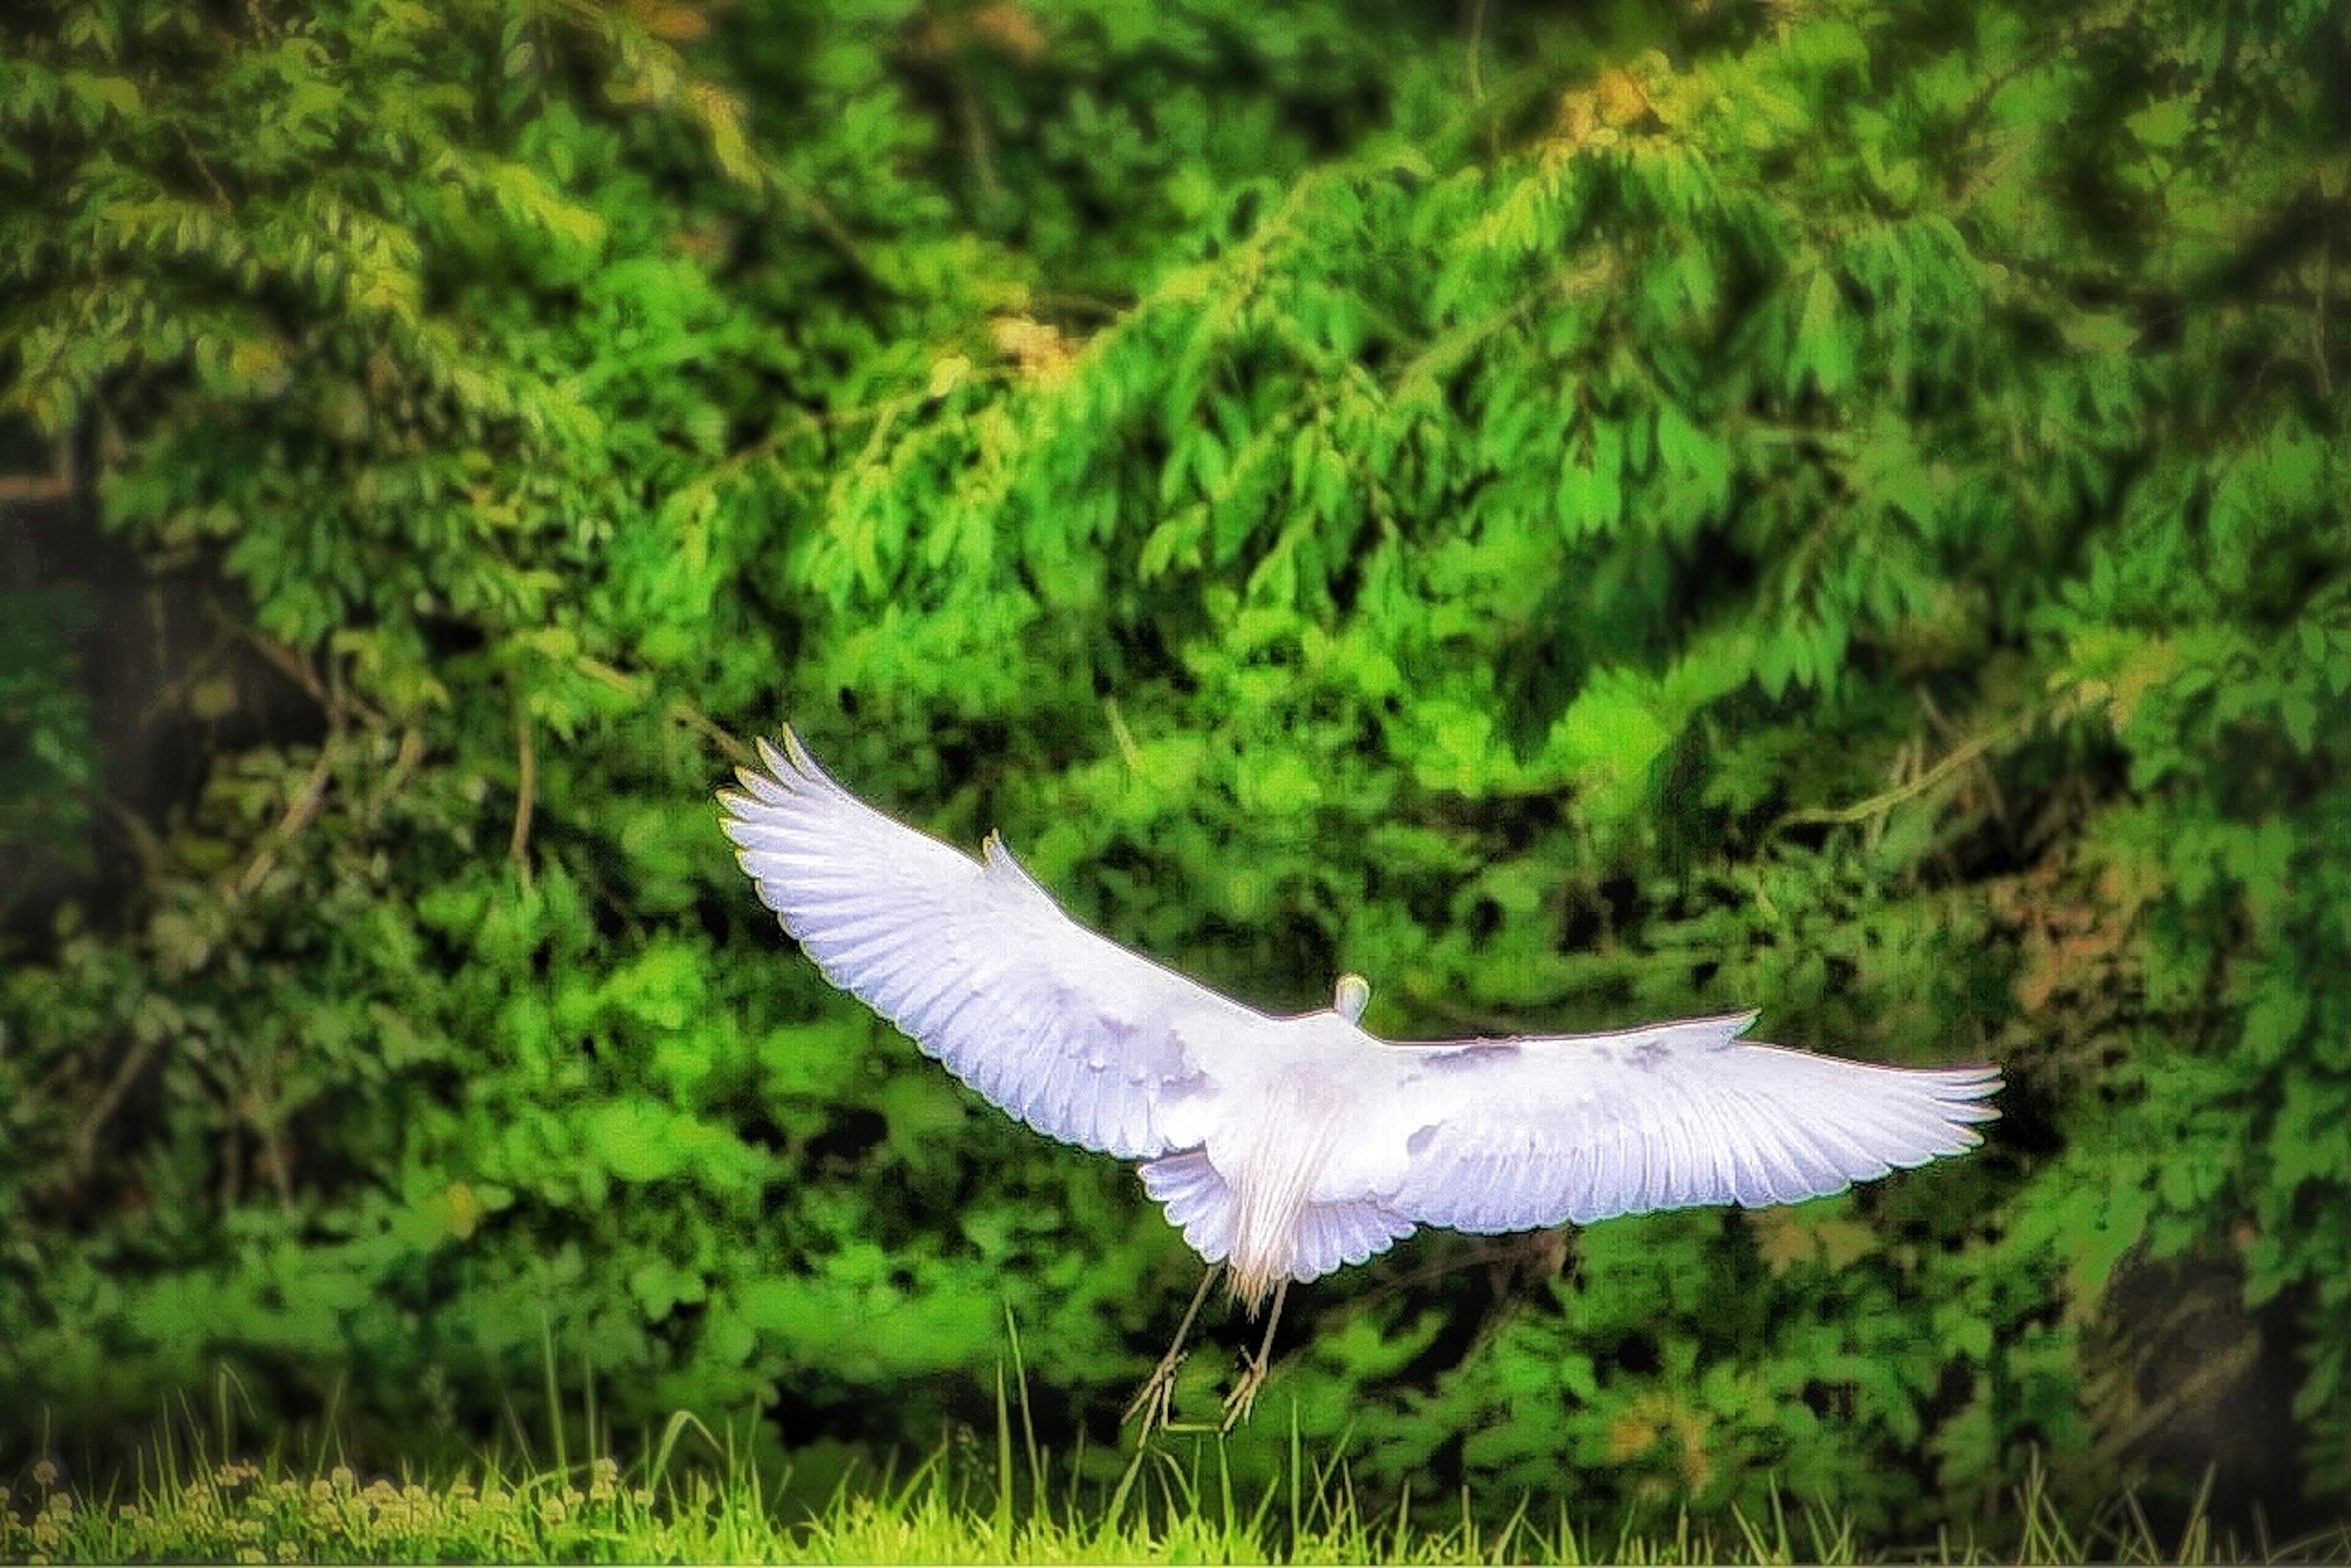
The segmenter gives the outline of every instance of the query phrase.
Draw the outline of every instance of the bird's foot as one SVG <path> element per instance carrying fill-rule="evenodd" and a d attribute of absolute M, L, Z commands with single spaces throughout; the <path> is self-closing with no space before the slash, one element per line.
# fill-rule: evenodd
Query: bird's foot
<path fill-rule="evenodd" d="M 1189 1354 L 1177 1349 L 1162 1358 L 1121 1416 L 1121 1426 L 1142 1417 L 1135 1437 L 1138 1445 L 1146 1439 L 1155 1426 L 1163 1430 L 1170 1427 L 1177 1373 Z"/>
<path fill-rule="evenodd" d="M 1228 1435 L 1249 1416 L 1256 1397 L 1267 1377 L 1267 1364 L 1261 1359 L 1252 1359 L 1245 1364 L 1239 1378 L 1224 1401 L 1221 1432 Z"/>

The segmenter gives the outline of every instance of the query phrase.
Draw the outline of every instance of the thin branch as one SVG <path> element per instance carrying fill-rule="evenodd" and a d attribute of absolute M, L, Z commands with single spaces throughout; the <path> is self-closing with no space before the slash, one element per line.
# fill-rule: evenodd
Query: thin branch
<path fill-rule="evenodd" d="M 68 1135 L 68 1165 L 77 1176 L 88 1174 L 99 1134 L 118 1108 L 131 1088 L 155 1055 L 159 1041 L 152 1039 L 140 1041 L 128 1052 L 93 1106 Z"/>
<path fill-rule="evenodd" d="M 517 757 L 517 804 L 508 847 L 509 857 L 515 863 L 526 885 L 531 882 L 528 851 L 535 804 L 536 780 L 536 752 L 527 704 L 518 691 L 516 699 L 516 728 Z"/>
<path fill-rule="evenodd" d="M 877 269 L 852 232 L 814 191 L 768 160 L 761 161 L 764 176 L 787 202 L 798 209 L 799 216 L 839 256 L 865 286 L 893 298 L 903 297 L 903 290 Z"/>
<path fill-rule="evenodd" d="M 1472 102 L 1482 103 L 1487 95 L 1484 68 L 1484 53 L 1488 7 L 1487 0 L 1469 0 L 1467 9 L 1466 28 L 1467 83 Z"/>
<path fill-rule="evenodd" d="M 2103 13 L 2077 18 L 2070 27 L 2053 36 L 2012 64 L 1987 78 L 1940 139 L 1947 145 L 1964 151 L 1998 96 L 2016 79 L 2101 33 L 2122 31 L 2134 16 L 2130 5 L 2116 5 Z M 1994 173 L 2015 155 L 2015 151 L 1996 160 L 1991 171 L 1978 170 L 1971 177 L 1947 182 L 1947 189 L 1956 205 L 1965 206 Z"/>
<path fill-rule="evenodd" d="M 683 698 L 675 698 L 671 702 L 666 711 L 670 718 L 685 723 L 717 746 L 737 768 L 754 767 L 758 760 L 752 749 L 711 718 Z"/>
<path fill-rule="evenodd" d="M 110 792 L 100 795 L 100 805 L 127 838 L 141 864 L 141 882 L 150 883 L 161 875 L 166 858 L 162 840 L 148 822 L 121 798 Z"/>
<path fill-rule="evenodd" d="M 413 725 L 404 729 L 392 767 L 366 808 L 365 820 L 371 832 L 377 828 L 387 807 L 406 787 L 423 759 L 426 749 L 422 732 Z"/>
<path fill-rule="evenodd" d="M 261 1141 L 261 1163 L 268 1174 L 283 1211 L 291 1213 L 295 1207 L 292 1174 L 273 1118 L 259 1113 L 261 1107 L 256 1103 L 251 1119 Z"/>
<path fill-rule="evenodd" d="M 1141 774 L 1144 761 L 1139 747 L 1124 720 L 1119 705 L 1114 697 L 1104 697 L 1103 702 L 1105 714 L 1123 759 L 1131 774 Z"/>
<path fill-rule="evenodd" d="M 2003 824 L 2008 821 L 2007 804 L 1999 785 L 1995 770 L 1987 763 L 1981 763 L 1979 769 L 1993 820 Z M 1929 691 L 1921 686 L 1917 693 L 1921 708 L 1940 737 L 1947 737 L 1957 728 L 1943 715 Z"/>
<path fill-rule="evenodd" d="M 237 204 L 203 156 L 183 125 L 174 129 L 178 139 L 195 170 L 212 192 L 216 207 L 224 213 L 234 213 Z"/>
<path fill-rule="evenodd" d="M 2318 181 L 2321 201 L 2320 246 L 2317 277 L 2315 282 L 2312 327 L 2314 359 L 2318 386 L 2322 395 L 2331 398 L 2333 390 L 2328 358 L 2326 310 L 2332 286 L 2332 243 L 2334 229 L 2333 215 L 2327 209 L 2326 176 L 2321 174 Z"/>
<path fill-rule="evenodd" d="M 1489 0 L 1469 0 L 1466 29 L 1467 82 L 1470 100 L 1477 109 L 1482 126 L 1488 162 L 1498 164 L 1501 158 L 1500 117 L 1487 104 L 1486 56 Z"/>
<path fill-rule="evenodd" d="M 2041 716 L 2038 708 L 1959 746 L 1938 763 L 1906 783 L 1843 808 L 1815 808 L 1790 811 L 1773 824 L 1772 834 L 1794 826 L 1815 824 L 1846 825 L 1862 822 L 1882 815 L 1932 789 L 1991 749 L 2016 737 Z"/>
<path fill-rule="evenodd" d="M 252 895 L 276 866 L 279 852 L 316 820 L 322 807 L 324 794 L 330 779 L 331 737 L 329 743 L 321 745 L 317 759 L 300 789 L 287 805 L 278 823 L 229 889 L 229 897 L 240 901 Z"/>
<path fill-rule="evenodd" d="M 290 648 L 249 627 L 235 624 L 217 603 L 207 600 L 207 609 L 219 623 L 228 628 L 281 674 L 297 685 L 324 711 L 331 712 L 330 697 L 325 686 L 307 661 Z"/>
<path fill-rule="evenodd" d="M 956 111 L 984 209 L 992 211 L 1003 202 L 1004 190 L 996 167 L 993 142 L 980 101 L 967 68 L 968 60 L 959 57 L 953 69 Z"/>
<path fill-rule="evenodd" d="M 240 622 L 216 601 L 208 598 L 205 608 L 216 625 L 236 640 L 245 643 L 314 701 L 337 728 L 349 717 L 355 716 L 373 730 L 387 727 L 383 714 L 351 693 L 340 675 L 340 664 L 329 662 L 328 678 L 323 680 L 308 658 L 291 647 Z"/>

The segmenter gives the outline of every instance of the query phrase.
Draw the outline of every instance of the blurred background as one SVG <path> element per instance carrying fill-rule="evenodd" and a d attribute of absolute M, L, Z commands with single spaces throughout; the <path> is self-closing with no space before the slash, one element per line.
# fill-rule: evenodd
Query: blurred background
<path fill-rule="evenodd" d="M 1340 968 L 1372 977 L 1370 1028 L 1396 1038 L 1592 1028 L 1759 1007 L 1759 1037 L 1895 1062 L 2000 1061 L 2005 1115 L 1976 1155 L 1795 1209 L 1683 1212 L 1507 1239 L 1423 1235 L 1292 1297 L 1272 1384 L 1226 1458 L 1242 1487 L 1303 1450 L 1345 1457 L 1363 1497 L 1593 1520 L 1766 1509 L 1772 1485 L 1895 1543 L 1984 1515 L 2036 1465 L 2071 1507 L 2188 1502 L 2284 1534 L 2351 1513 L 2351 21 L 2316 1 L 1374 3 L 32 0 L 0 26 L 0 1467 L 120 1463 L 172 1408 L 225 1408 L 251 1445 L 329 1429 L 360 1463 L 395 1469 L 593 1420 L 623 1455 L 678 1409 L 734 1431 L 819 1496 L 848 1468 L 949 1446 L 985 1464 L 1016 1325 L 1039 1439 L 1115 1476 L 1116 1413 L 1168 1335 L 1199 1268 L 1122 1166 L 1051 1145 L 987 1108 L 812 970 L 736 872 L 710 794 L 786 718 L 852 789 L 960 844 L 995 826 L 1080 919 L 1270 1011 L 1322 1007 Z M 1178 1400 L 1206 1415 L 1250 1331 L 1217 1315 Z"/>

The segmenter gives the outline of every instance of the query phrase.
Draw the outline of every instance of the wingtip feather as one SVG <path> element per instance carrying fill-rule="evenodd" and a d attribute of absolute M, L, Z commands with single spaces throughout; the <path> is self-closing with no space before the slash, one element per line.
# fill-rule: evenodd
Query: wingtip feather
<path fill-rule="evenodd" d="M 764 735 L 754 737 L 758 765 L 737 767 L 735 771 L 736 788 L 718 790 L 718 800 L 736 819 L 755 820 L 760 813 L 785 806 L 815 788 L 842 794 L 840 787 L 811 758 L 789 724 L 780 727 L 781 747 Z"/>
<path fill-rule="evenodd" d="M 788 723 L 782 727 L 781 733 L 786 753 L 793 768 L 803 779 L 814 783 L 831 784 L 831 779 L 808 752 L 793 727 Z"/>

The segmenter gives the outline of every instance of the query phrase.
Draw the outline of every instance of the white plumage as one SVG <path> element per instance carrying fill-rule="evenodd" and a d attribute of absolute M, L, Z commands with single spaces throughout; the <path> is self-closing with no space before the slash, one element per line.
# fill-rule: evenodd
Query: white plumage
<path fill-rule="evenodd" d="M 1368 988 L 1343 976 L 1331 1010 L 1270 1018 L 1079 926 L 991 833 L 977 860 L 866 806 L 823 773 L 787 729 L 782 752 L 760 742 L 765 771 L 741 770 L 742 792 L 722 792 L 726 830 L 761 897 L 832 983 L 866 1002 L 990 1102 L 1051 1137 L 1144 1164 L 1144 1187 L 1200 1257 L 1229 1269 L 1234 1292 L 1254 1311 L 1270 1292 L 1376 1255 L 1422 1224 L 1499 1233 L 1694 1205 L 1793 1203 L 1973 1146 L 2001 1079 L 1991 1065 L 1919 1070 L 1856 1062 L 1740 1040 L 1751 1012 L 1593 1035 L 1397 1044 L 1357 1027 Z M 1174 1350 L 1153 1382 L 1173 1380 Z"/>

